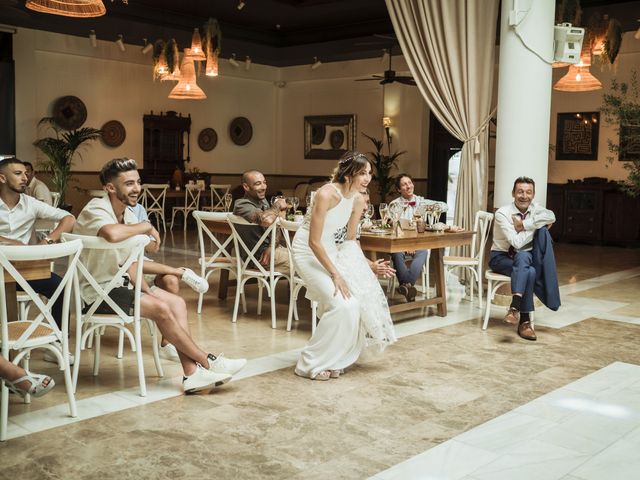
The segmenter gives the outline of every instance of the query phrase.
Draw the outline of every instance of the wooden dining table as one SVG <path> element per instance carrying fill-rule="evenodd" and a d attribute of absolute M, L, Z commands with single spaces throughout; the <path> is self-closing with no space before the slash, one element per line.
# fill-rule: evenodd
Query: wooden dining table
<path fill-rule="evenodd" d="M 426 307 L 435 304 L 438 316 L 447 316 L 445 279 L 443 259 L 444 255 L 444 248 L 468 245 L 472 242 L 475 232 L 469 231 L 461 231 L 453 233 L 440 233 L 432 232 L 418 233 L 414 231 L 401 231 L 399 235 L 391 234 L 377 234 L 362 232 L 360 239 L 360 243 L 363 250 L 369 253 L 370 258 L 374 260 L 378 253 L 389 254 L 394 253 L 429 249 L 435 265 L 435 283 L 436 295 L 432 298 L 419 299 L 415 301 L 391 305 L 389 310 L 393 313 Z M 204 221 L 208 228 L 215 233 L 230 235 L 232 230 L 227 222 L 215 221 Z M 229 282 L 229 270 L 221 270 L 218 296 L 221 300 L 226 298 Z"/>

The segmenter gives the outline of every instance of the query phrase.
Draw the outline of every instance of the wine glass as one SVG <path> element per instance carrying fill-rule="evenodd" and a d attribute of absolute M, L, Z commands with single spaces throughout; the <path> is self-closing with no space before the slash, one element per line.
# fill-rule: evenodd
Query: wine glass
<path fill-rule="evenodd" d="M 229 193 L 228 193 L 223 196 L 223 204 L 226 212 L 229 212 L 231 208 L 232 200 L 232 195 Z"/>
<path fill-rule="evenodd" d="M 386 203 L 380 203 L 379 206 L 379 213 L 383 224 L 385 223 L 387 218 L 388 212 L 388 204 Z"/>
<path fill-rule="evenodd" d="M 298 197 L 294 196 L 292 197 L 289 198 L 289 199 L 293 208 L 293 212 L 295 215 L 295 213 L 298 209 L 299 204 L 300 202 Z"/>
<path fill-rule="evenodd" d="M 366 208 L 364 211 L 364 216 L 367 222 L 370 222 L 371 217 L 375 214 L 375 210 L 374 207 L 371 203 L 368 203 Z"/>
<path fill-rule="evenodd" d="M 270 203 L 272 207 L 273 207 L 278 200 L 283 199 L 283 196 L 279 195 L 275 196 L 273 196 Z"/>

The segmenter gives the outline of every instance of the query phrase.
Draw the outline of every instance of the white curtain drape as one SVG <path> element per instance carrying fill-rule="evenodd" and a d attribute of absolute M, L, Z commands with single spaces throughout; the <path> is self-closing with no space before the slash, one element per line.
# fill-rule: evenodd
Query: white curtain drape
<path fill-rule="evenodd" d="M 388 10 L 406 61 L 421 93 L 433 113 L 449 132 L 464 143 L 462 149 L 455 210 L 455 223 L 466 228 L 473 228 L 475 212 L 486 208 L 488 177 L 488 123 L 493 113 L 491 108 L 495 50 L 495 37 L 499 0 L 386 0 Z"/>

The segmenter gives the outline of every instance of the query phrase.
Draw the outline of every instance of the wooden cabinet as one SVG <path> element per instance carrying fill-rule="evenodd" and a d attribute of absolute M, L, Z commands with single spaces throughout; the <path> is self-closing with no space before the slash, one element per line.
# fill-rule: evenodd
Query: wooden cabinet
<path fill-rule="evenodd" d="M 145 175 L 157 178 L 165 178 L 165 181 L 169 179 L 176 168 L 183 168 L 184 162 L 190 160 L 190 145 L 189 138 L 191 121 L 190 116 L 186 117 L 169 110 L 164 114 L 157 115 L 151 114 L 143 116 L 144 129 L 143 144 L 143 155 Z"/>
<path fill-rule="evenodd" d="M 611 182 L 604 179 L 588 179 L 584 181 L 573 181 L 566 184 L 548 184 L 547 207 L 555 212 L 557 220 L 551 231 L 553 239 L 558 241 L 617 246 L 640 246 L 640 199 L 634 199 L 621 192 L 616 182 Z"/>

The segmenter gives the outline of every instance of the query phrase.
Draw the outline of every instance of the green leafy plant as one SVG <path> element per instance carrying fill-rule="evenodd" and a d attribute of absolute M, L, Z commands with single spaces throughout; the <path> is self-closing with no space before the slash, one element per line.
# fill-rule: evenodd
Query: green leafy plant
<path fill-rule="evenodd" d="M 74 160 L 76 154 L 81 158 L 80 154 L 78 151 L 79 147 L 86 142 L 98 139 L 102 131 L 100 130 L 88 127 L 67 131 L 60 128 L 54 121 L 52 117 L 43 117 L 38 124 L 39 127 L 44 125 L 55 133 L 55 137 L 47 137 L 36 140 L 33 144 L 45 154 L 47 159 L 40 162 L 41 166 L 51 175 L 51 181 L 55 190 L 60 193 L 60 205 L 64 204 L 65 200 L 65 195 L 70 178 Z"/>
<path fill-rule="evenodd" d="M 619 158 L 625 159 L 624 168 L 629 171 L 628 178 L 620 183 L 622 190 L 632 197 L 640 195 L 640 146 L 640 90 L 638 84 L 637 72 L 633 70 L 629 83 L 619 83 L 616 79 L 612 80 L 610 91 L 604 94 L 601 110 L 603 116 L 608 123 L 615 125 L 615 132 L 620 140 L 618 143 L 608 138 L 608 150 Z M 614 162 L 614 155 L 607 158 L 609 163 Z"/>
<path fill-rule="evenodd" d="M 387 145 L 388 155 L 383 154 L 384 142 L 362 132 L 362 134 L 372 142 L 375 148 L 375 152 L 369 152 L 373 158 L 372 164 L 374 171 L 373 177 L 377 183 L 380 196 L 381 202 L 386 202 L 386 198 L 389 193 L 394 182 L 394 178 L 392 172 L 397 166 L 396 164 L 398 157 L 408 152 L 405 151 L 396 151 L 391 154 L 390 145 Z"/>

